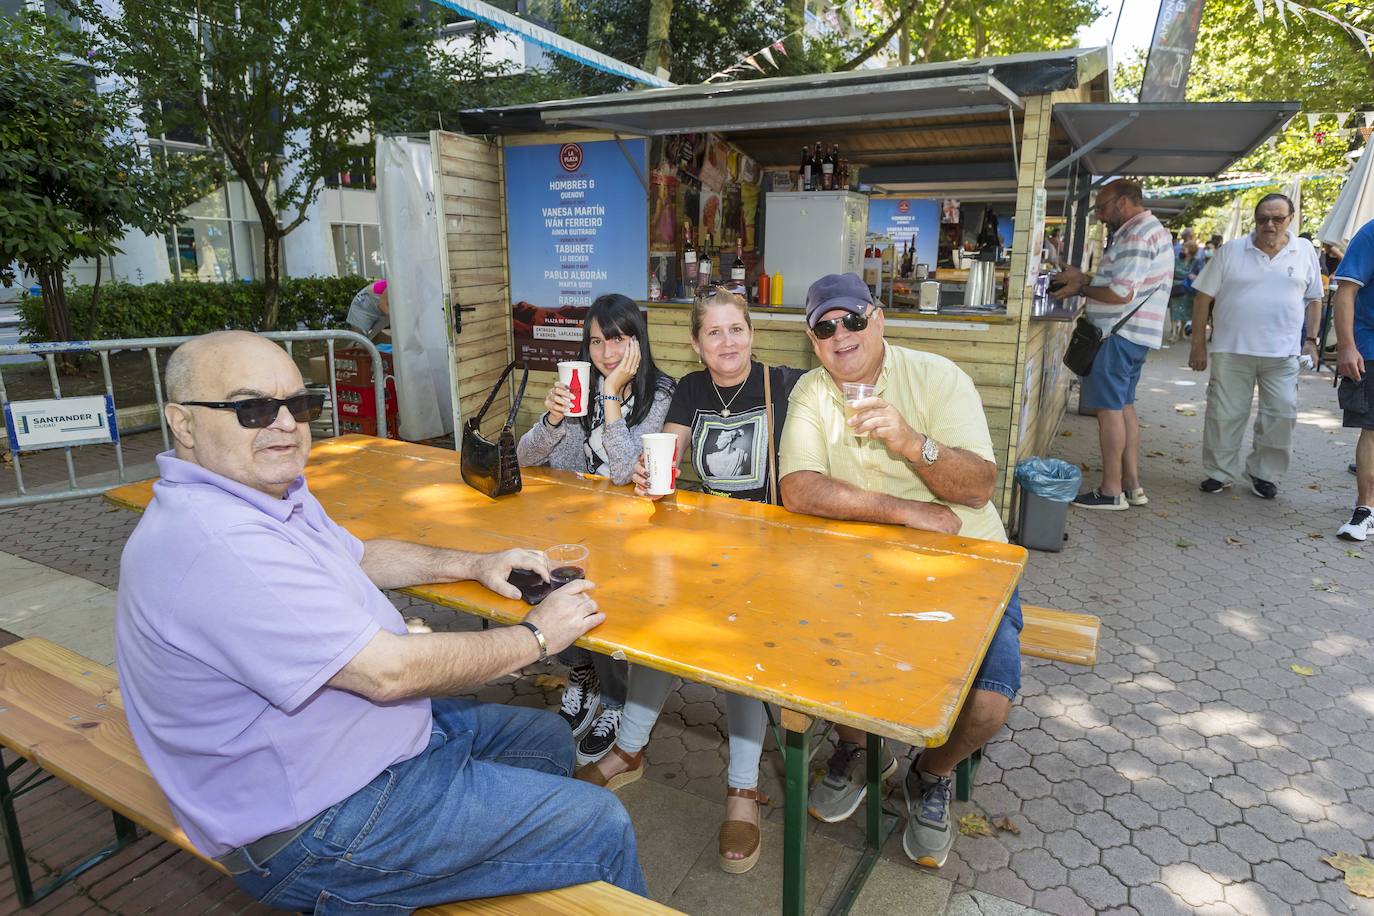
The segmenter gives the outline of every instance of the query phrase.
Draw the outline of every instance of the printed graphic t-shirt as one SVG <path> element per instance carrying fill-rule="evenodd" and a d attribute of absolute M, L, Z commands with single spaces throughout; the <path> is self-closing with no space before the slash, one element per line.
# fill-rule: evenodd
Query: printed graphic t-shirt
<path fill-rule="evenodd" d="M 707 492 L 759 502 L 767 502 L 768 470 L 767 426 L 762 364 L 755 362 L 747 379 L 740 385 L 715 389 L 707 369 L 691 373 L 679 380 L 665 422 L 689 427 L 692 465 Z M 804 371 L 781 366 L 771 366 L 774 447 L 778 447 L 792 389 Z M 728 404 L 729 416 L 722 416 Z"/>

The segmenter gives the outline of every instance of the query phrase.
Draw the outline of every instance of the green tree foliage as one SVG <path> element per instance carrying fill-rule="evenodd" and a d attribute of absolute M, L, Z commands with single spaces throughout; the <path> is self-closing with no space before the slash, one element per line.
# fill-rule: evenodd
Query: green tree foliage
<path fill-rule="evenodd" d="M 435 39 L 442 8 L 409 0 L 123 0 L 123 16 L 107 16 L 102 0 L 61 0 L 72 13 L 94 25 L 105 60 L 140 86 L 146 111 L 162 130 L 179 129 L 207 138 L 224 163 L 220 177 L 241 179 L 263 228 L 264 328 L 278 326 L 281 240 L 305 220 L 305 208 L 318 194 L 326 177 L 347 169 L 359 139 L 381 132 L 433 128 L 465 106 L 507 101 L 509 85 L 486 86 L 479 45 L 456 54 Z"/>
<path fill-rule="evenodd" d="M 1280 18 L 1271 4 L 1261 21 L 1253 0 L 1207 0 L 1188 82 L 1188 101 L 1290 100 L 1300 102 L 1305 110 L 1322 113 L 1374 110 L 1374 61 L 1356 38 L 1336 25 L 1312 15 L 1300 16 L 1290 8 L 1286 18 Z M 1235 165 L 1233 171 L 1276 176 L 1274 184 L 1241 191 L 1198 195 L 1188 209 L 1173 220 L 1176 225 L 1194 225 L 1208 232 L 1223 230 L 1234 198 L 1240 196 L 1247 227 L 1254 204 L 1263 194 L 1280 191 L 1292 175 L 1343 175 L 1349 167 L 1347 153 L 1365 142 L 1357 136 L 1341 137 L 1333 129 L 1364 126 L 1361 118 L 1338 125 L 1329 115 L 1313 130 L 1302 114 L 1293 120 L 1274 146 L 1265 145 Z M 1304 180 L 1302 192 L 1302 226 L 1293 230 L 1316 232 L 1340 190 L 1339 177 Z M 1134 101 L 1145 64 L 1143 55 L 1118 67 L 1115 84 L 1119 99 Z M 1374 6 L 1330 5 L 1314 0 L 1313 5 L 1327 8 L 1347 21 L 1365 28 L 1374 27 Z M 1181 182 L 1152 182 L 1157 187 Z"/>
<path fill-rule="evenodd" d="M 54 18 L 24 15 L 13 19 L 0 18 L 0 194 L 0 278 L 7 286 L 14 282 L 13 264 L 36 277 L 40 286 L 49 340 L 72 340 L 74 327 L 68 302 L 65 275 L 74 260 L 114 255 L 129 226 L 157 234 L 205 189 L 196 179 L 195 162 L 184 158 L 166 168 L 157 167 L 131 137 L 129 95 L 115 86 L 97 93 L 95 83 L 110 78 L 95 59 L 84 37 Z"/>

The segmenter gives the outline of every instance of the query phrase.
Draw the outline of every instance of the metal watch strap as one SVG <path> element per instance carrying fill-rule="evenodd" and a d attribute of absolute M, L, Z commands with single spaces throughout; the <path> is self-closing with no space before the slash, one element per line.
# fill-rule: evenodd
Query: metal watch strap
<path fill-rule="evenodd" d="M 547 659 L 548 655 L 547 643 L 545 637 L 535 624 L 527 620 L 523 620 L 517 625 L 527 628 L 535 637 L 538 643 L 540 652 L 538 661 L 543 661 Z"/>

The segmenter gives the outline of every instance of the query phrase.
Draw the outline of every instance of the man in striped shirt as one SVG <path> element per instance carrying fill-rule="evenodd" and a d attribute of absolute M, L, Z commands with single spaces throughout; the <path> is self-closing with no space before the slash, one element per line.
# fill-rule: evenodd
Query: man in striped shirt
<path fill-rule="evenodd" d="M 1064 284 L 1056 295 L 1060 297 L 1082 294 L 1085 298 L 1087 316 L 1105 335 L 1090 374 L 1081 381 L 1080 405 L 1096 409 L 1103 466 L 1100 487 L 1077 496 L 1073 504 L 1084 509 L 1123 510 L 1148 503 L 1139 472 L 1140 433 L 1134 405 L 1137 384 L 1148 352 L 1161 347 L 1175 260 L 1170 233 L 1149 210 L 1143 207 L 1140 184 L 1124 178 L 1110 182 L 1098 192 L 1093 213 L 1114 232 L 1096 276 L 1085 274 L 1073 266 L 1056 276 L 1055 284 Z M 1129 314 L 1129 318 L 1117 333 L 1111 333 L 1115 324 Z"/>

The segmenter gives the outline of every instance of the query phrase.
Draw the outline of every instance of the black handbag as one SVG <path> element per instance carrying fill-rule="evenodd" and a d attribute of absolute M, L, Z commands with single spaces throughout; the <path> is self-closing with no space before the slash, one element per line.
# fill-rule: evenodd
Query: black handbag
<path fill-rule="evenodd" d="M 1063 356 L 1063 364 L 1080 377 L 1087 377 L 1091 372 L 1095 357 L 1105 337 L 1118 332 L 1161 286 L 1157 286 L 1144 296 L 1138 305 L 1112 326 L 1108 335 L 1104 335 L 1100 329 L 1085 316 L 1080 316 L 1077 320 L 1072 336 Z"/>
<path fill-rule="evenodd" d="M 516 450 L 514 423 L 528 380 L 528 366 L 524 370 L 519 389 L 513 401 L 505 423 L 494 443 L 483 436 L 480 430 L 481 421 L 516 364 L 513 360 L 503 372 L 480 410 L 464 424 L 462 433 L 461 476 L 465 483 L 492 498 L 519 492 L 523 485 Z"/>

